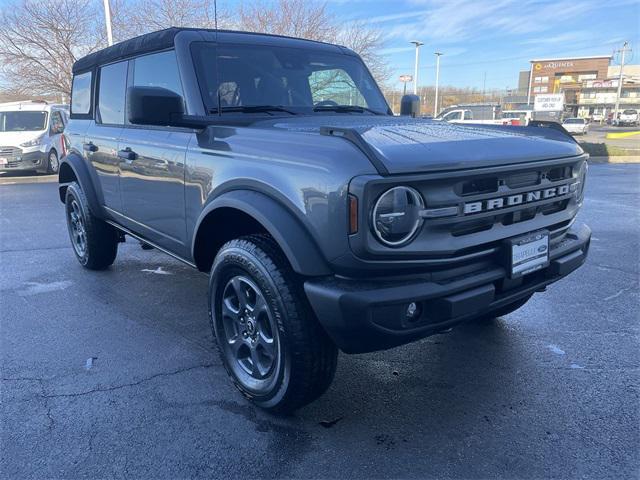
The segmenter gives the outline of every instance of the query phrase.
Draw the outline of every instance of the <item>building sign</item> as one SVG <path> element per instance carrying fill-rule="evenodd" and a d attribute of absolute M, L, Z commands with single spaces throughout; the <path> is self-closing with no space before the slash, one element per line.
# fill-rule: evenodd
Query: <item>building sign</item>
<path fill-rule="evenodd" d="M 618 80 L 595 80 L 593 81 L 586 81 L 585 84 L 585 88 L 616 88 L 618 85 Z"/>
<path fill-rule="evenodd" d="M 540 94 L 535 96 L 534 103 L 534 111 L 540 112 L 563 111 L 564 107 L 564 94 Z"/>
<path fill-rule="evenodd" d="M 562 61 L 558 62 L 551 62 L 543 64 L 541 63 L 537 63 L 533 66 L 535 70 L 550 69 L 554 69 L 563 68 L 574 67 L 574 62 L 572 61 Z"/>

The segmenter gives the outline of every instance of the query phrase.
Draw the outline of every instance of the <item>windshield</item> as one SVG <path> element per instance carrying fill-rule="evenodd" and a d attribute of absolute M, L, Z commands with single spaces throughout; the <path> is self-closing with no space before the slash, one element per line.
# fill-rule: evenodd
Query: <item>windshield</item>
<path fill-rule="evenodd" d="M 628 110 L 624 110 L 622 113 L 625 115 L 635 115 L 637 112 L 634 110 L 630 110 L 630 109 Z"/>
<path fill-rule="evenodd" d="M 10 111 L 6 112 L 0 112 L 0 132 L 38 131 L 44 130 L 46 126 L 47 113 L 43 111 Z"/>
<path fill-rule="evenodd" d="M 565 124 L 582 124 L 584 123 L 584 119 L 576 118 L 569 118 L 564 121 Z"/>
<path fill-rule="evenodd" d="M 309 49 L 254 45 L 223 45 L 217 47 L 211 43 L 200 42 L 193 45 L 193 55 L 203 96 L 210 113 L 238 111 L 286 115 L 331 112 L 354 114 L 388 114 L 388 106 L 377 85 L 360 59 L 350 55 Z M 267 107 L 280 107 L 273 110 Z"/>

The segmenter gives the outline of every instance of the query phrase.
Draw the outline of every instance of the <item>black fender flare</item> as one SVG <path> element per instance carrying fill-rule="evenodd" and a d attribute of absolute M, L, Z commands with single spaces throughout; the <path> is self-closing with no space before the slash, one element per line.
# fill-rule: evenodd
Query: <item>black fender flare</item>
<path fill-rule="evenodd" d="M 332 273 L 324 257 L 312 236 L 296 215 L 279 202 L 264 194 L 253 190 L 233 190 L 222 194 L 208 203 L 201 213 L 197 221 L 192 241 L 191 252 L 194 259 L 196 245 L 196 241 L 201 224 L 208 215 L 220 208 L 234 208 L 250 216 L 263 226 L 279 245 L 295 272 L 307 276 L 315 276 L 328 275 Z"/>
<path fill-rule="evenodd" d="M 58 174 L 60 199 L 64 204 L 66 188 L 71 182 L 66 178 L 63 178 L 63 173 L 67 168 L 63 169 L 63 165 L 70 167 L 74 174 L 77 181 L 83 190 L 88 201 L 90 209 L 94 215 L 102 216 L 102 208 L 90 174 L 83 158 L 79 155 L 71 153 L 61 159 Z"/>

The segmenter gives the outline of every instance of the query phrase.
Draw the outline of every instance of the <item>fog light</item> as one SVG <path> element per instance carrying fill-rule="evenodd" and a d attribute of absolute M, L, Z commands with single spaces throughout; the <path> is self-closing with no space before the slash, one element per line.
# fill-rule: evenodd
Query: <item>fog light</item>
<path fill-rule="evenodd" d="M 415 320 L 420 317 L 421 313 L 421 310 L 420 305 L 415 302 L 411 302 L 407 307 L 406 312 L 406 318 L 409 320 Z"/>

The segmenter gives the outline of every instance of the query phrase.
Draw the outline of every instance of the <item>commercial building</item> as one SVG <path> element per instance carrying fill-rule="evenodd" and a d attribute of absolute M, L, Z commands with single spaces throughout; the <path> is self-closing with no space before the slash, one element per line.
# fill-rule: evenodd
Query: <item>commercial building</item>
<path fill-rule="evenodd" d="M 562 93 L 564 97 L 564 116 L 605 117 L 614 109 L 621 66 L 611 66 L 612 55 L 595 56 L 564 58 L 536 59 L 530 61 L 530 69 L 519 73 L 518 91 L 510 98 L 505 99 L 519 108 L 532 108 L 535 97 L 540 94 Z M 640 65 L 625 65 L 623 74 L 624 78 L 619 109 L 631 108 L 640 109 Z"/>
<path fill-rule="evenodd" d="M 603 80 L 585 81 L 578 97 L 578 108 L 577 115 L 581 117 L 587 117 L 600 120 L 611 116 L 615 109 L 620 73 L 620 66 L 609 66 L 607 79 Z M 625 65 L 623 72 L 623 82 L 621 90 L 619 105 L 619 112 L 628 109 L 640 110 L 640 65 Z"/>

